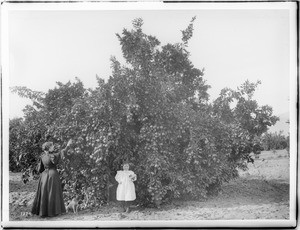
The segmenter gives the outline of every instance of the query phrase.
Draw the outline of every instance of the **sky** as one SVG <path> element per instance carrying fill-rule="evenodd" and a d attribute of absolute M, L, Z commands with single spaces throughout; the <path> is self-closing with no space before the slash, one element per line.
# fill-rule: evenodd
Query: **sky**
<path fill-rule="evenodd" d="M 157 37 L 163 44 L 181 42 L 181 31 L 187 27 L 192 17 L 196 16 L 193 36 L 189 43 L 190 58 L 196 68 L 205 68 L 204 78 L 211 87 L 208 92 L 211 100 L 215 99 L 223 88 L 227 87 L 235 89 L 248 79 L 252 82 L 261 81 L 255 94 L 255 98 L 261 106 L 267 104 L 273 107 L 274 114 L 278 115 L 289 112 L 290 70 L 290 25 L 289 10 L 283 9 L 213 9 L 171 10 L 167 9 L 161 10 L 65 10 L 37 10 L 33 11 L 27 10 L 9 11 L 8 18 L 9 68 L 9 86 L 26 86 L 33 90 L 46 92 L 50 89 L 55 87 L 57 81 L 64 83 L 68 81 L 75 82 L 75 77 L 81 79 L 86 87 L 93 89 L 96 85 L 96 74 L 106 80 L 111 73 L 110 64 L 110 57 L 115 56 L 123 63 L 121 47 L 115 33 L 122 33 L 123 28 L 132 29 L 132 20 L 140 16 L 144 20 L 143 31 Z M 23 116 L 22 110 L 30 101 L 9 93 L 9 118 Z"/>

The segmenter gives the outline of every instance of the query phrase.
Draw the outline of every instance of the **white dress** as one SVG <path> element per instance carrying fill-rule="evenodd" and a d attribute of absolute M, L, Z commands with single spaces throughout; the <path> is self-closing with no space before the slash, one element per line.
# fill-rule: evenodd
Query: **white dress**
<path fill-rule="evenodd" d="M 116 191 L 118 201 L 132 201 L 136 199 L 135 186 L 133 182 L 134 181 L 136 180 L 136 173 L 135 175 L 133 171 L 127 170 L 129 171 L 117 171 L 117 174 L 115 178 L 118 183 L 117 192 Z"/>

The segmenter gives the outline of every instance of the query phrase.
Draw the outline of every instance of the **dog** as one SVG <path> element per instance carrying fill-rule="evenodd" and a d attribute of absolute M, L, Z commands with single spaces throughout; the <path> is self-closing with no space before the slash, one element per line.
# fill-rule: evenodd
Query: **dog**
<path fill-rule="evenodd" d="M 250 163 L 254 164 L 254 159 L 250 157 L 248 157 L 247 160 L 248 163 L 252 162 Z"/>
<path fill-rule="evenodd" d="M 69 210 L 73 210 L 74 213 L 77 213 L 78 211 L 79 204 L 78 199 L 77 197 L 76 197 L 72 199 L 69 203 L 66 208 L 66 210 L 67 214 Z"/>

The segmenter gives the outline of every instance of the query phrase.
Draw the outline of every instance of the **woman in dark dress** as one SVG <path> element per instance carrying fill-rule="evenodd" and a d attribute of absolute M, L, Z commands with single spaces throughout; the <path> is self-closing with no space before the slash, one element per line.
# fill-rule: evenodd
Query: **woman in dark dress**
<path fill-rule="evenodd" d="M 70 140 L 67 145 L 65 149 L 58 153 L 53 153 L 54 149 L 54 146 L 52 142 L 48 142 L 44 143 L 42 147 L 44 152 L 41 156 L 40 163 L 42 172 L 39 179 L 38 186 L 32 209 L 32 213 L 44 217 L 50 217 L 58 215 L 66 212 L 63 197 L 62 186 L 56 166 L 61 158 L 64 158 L 64 153 L 72 143 L 72 140 Z"/>

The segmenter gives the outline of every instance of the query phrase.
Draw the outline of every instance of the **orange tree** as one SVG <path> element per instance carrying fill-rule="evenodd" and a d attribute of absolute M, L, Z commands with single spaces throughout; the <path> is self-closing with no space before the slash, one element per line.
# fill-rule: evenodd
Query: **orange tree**
<path fill-rule="evenodd" d="M 31 90 L 25 87 L 13 87 L 11 92 L 17 92 L 19 96 L 28 98 L 32 100 L 33 104 L 31 105 L 27 105 L 23 110 L 25 115 L 24 118 L 15 118 L 10 120 L 9 127 L 9 153 L 10 171 L 23 171 L 23 180 L 25 184 L 28 180 L 29 174 L 31 172 L 35 173 L 35 169 L 36 163 L 38 158 L 37 157 L 40 153 L 41 149 L 40 147 L 43 140 L 43 135 L 46 130 L 44 123 L 45 120 L 43 114 L 39 112 L 43 106 L 43 101 L 44 93 Z"/>
<path fill-rule="evenodd" d="M 260 154 L 261 150 L 263 150 L 263 139 L 262 135 L 267 132 L 268 128 L 276 123 L 280 119 L 277 117 L 272 115 L 273 112 L 271 107 L 267 105 L 259 106 L 256 100 L 252 99 L 256 88 L 262 82 L 251 83 L 248 80 L 235 90 L 227 88 L 223 89 L 218 97 L 213 104 L 213 109 L 214 113 L 221 121 L 234 127 L 235 132 L 234 137 L 231 141 L 231 149 L 230 159 L 234 161 L 245 160 L 250 160 L 249 153 L 253 152 L 256 154 Z"/>
<path fill-rule="evenodd" d="M 68 111 L 67 107 L 72 105 L 72 100 L 75 100 L 78 95 L 83 91 L 83 84 L 79 81 L 74 84 L 68 83 L 64 85 L 58 81 L 59 88 L 51 89 L 47 94 L 29 89 L 25 87 L 13 87 L 11 92 L 16 92 L 19 96 L 28 98 L 32 100 L 32 105 L 27 105 L 24 109 L 24 118 L 15 118 L 10 120 L 9 133 L 9 151 L 10 171 L 22 170 L 23 174 L 23 181 L 26 183 L 30 174 L 37 175 L 36 168 L 39 157 L 41 153 L 41 145 L 47 140 L 55 141 L 57 148 L 65 141 L 61 138 L 52 138 L 58 134 L 51 136 L 49 132 L 54 124 L 53 121 L 59 120 L 56 118 L 63 115 L 64 111 Z"/>
<path fill-rule="evenodd" d="M 136 184 L 138 202 L 145 205 L 154 203 L 158 206 L 175 198 L 198 198 L 219 190 L 222 183 L 237 176 L 237 167 L 245 167 L 240 160 L 248 158 L 259 137 L 268 127 L 277 121 L 269 107 L 259 107 L 255 101 L 244 96 L 251 96 L 257 85 L 245 82 L 240 92 L 227 89 L 223 90 L 216 101 L 209 103 L 207 91 L 209 87 L 203 77 L 203 70 L 197 69 L 189 59 L 188 42 L 192 37 L 194 17 L 188 27 L 182 31 L 182 39 L 181 43 L 161 45 L 156 37 L 145 34 L 142 29 L 143 19 L 135 19 L 131 30 L 124 29 L 122 34 L 117 34 L 126 63 L 122 64 L 115 58 L 111 58 L 112 73 L 107 82 L 97 77 L 97 87 L 93 89 L 85 89 L 79 79 L 74 83 L 58 83 L 58 87 L 41 96 L 38 106 L 33 113 L 26 112 L 25 119 L 21 125 L 29 124 L 29 130 L 38 127 L 40 132 L 36 147 L 39 151 L 42 142 L 50 138 L 62 147 L 71 137 L 74 141 L 59 170 L 64 185 L 65 197 L 71 197 L 77 194 L 89 194 L 92 198 L 89 205 L 98 205 L 108 200 L 109 190 L 114 181 L 114 177 L 122 162 L 128 159 L 133 165 L 133 169 L 138 176 Z M 24 171 L 33 170 L 38 154 L 36 150 L 32 161 L 23 165 Z M 22 144 L 32 138 L 32 134 L 25 132 Z M 15 160 L 20 152 L 16 147 L 11 154 Z M 239 100 L 234 109 L 229 106 L 233 99 Z M 22 151 L 28 153 L 29 149 L 24 144 Z M 19 140 L 14 137 L 12 145 Z M 256 117 L 252 118 L 254 112 Z"/>

